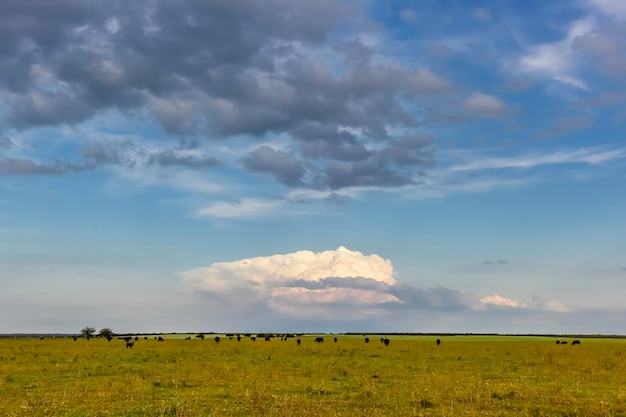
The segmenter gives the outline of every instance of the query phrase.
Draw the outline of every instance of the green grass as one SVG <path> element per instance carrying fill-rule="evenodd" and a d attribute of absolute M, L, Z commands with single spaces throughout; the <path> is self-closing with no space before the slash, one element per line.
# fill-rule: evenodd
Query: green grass
<path fill-rule="evenodd" d="M 293 338 L 285 342 L 275 339 L 269 342 L 244 338 L 239 342 L 223 337 L 220 343 L 215 343 L 211 334 L 203 341 L 193 337 L 189 342 L 178 335 L 161 342 L 140 339 L 131 350 L 122 341 L 55 339 L 0 339 L 0 416 L 346 416 L 626 416 L 626 342 L 622 340 L 582 339 L 582 346 L 554 345 L 555 338 L 472 336 L 441 337 L 443 344 L 436 346 L 434 337 L 392 336 L 388 348 L 379 342 L 379 336 L 371 336 L 367 345 L 360 336 L 339 336 L 338 344 L 326 335 L 324 343 L 314 343 L 314 336 L 304 336 L 300 347 Z"/>

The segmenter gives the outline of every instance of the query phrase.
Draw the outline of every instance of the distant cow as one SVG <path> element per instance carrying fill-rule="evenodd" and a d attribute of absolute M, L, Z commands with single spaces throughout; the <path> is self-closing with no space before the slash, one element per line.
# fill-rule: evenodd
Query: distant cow
<path fill-rule="evenodd" d="M 77 336 L 73 336 L 73 340 L 76 341 L 77 341 Z"/>
<path fill-rule="evenodd" d="M 135 339 L 135 341 L 138 341 L 139 339 L 140 338 L 136 336 Z"/>
<path fill-rule="evenodd" d="M 126 346 L 127 350 L 128 348 L 132 348 L 134 346 L 134 342 L 126 342 Z"/>
<path fill-rule="evenodd" d="M 256 341 L 256 337 L 251 336 L 250 338 L 254 343 Z"/>
<path fill-rule="evenodd" d="M 220 341 L 220 337 L 218 336 L 216 336 L 214 340 L 215 340 L 215 343 L 219 343 Z"/>
<path fill-rule="evenodd" d="M 239 335 L 237 335 L 237 341 L 239 342 L 241 340 L 241 336 Z"/>
<path fill-rule="evenodd" d="M 160 342 L 163 342 L 164 341 L 163 337 L 159 336 L 157 340 Z"/>
<path fill-rule="evenodd" d="M 301 343 L 301 340 L 299 338 L 296 340 L 298 347 Z"/>
<path fill-rule="evenodd" d="M 560 345 L 561 344 L 562 345 L 566 345 L 569 343 L 566 341 L 561 341 Z"/>
<path fill-rule="evenodd" d="M 573 340 L 571 344 L 572 346 L 575 345 L 579 345 L 581 344 L 580 340 Z"/>
<path fill-rule="evenodd" d="M 39 338 L 40 340 L 44 340 L 46 338 L 44 336 L 40 336 Z"/>
<path fill-rule="evenodd" d="M 441 340 L 439 339 L 436 340 L 436 345 L 439 346 L 441 344 Z"/>
<path fill-rule="evenodd" d="M 363 340 L 365 340 L 365 343 L 369 343 L 370 339 L 367 337 Z"/>
<path fill-rule="evenodd" d="M 556 344 L 559 345 L 561 343 L 560 340 L 556 340 Z"/>
<path fill-rule="evenodd" d="M 324 342 L 324 338 L 322 337 L 316 337 L 315 342 L 318 343 Z"/>
<path fill-rule="evenodd" d="M 132 337 L 128 336 L 121 336 L 119 337 L 118 338 L 118 339 L 126 341 L 127 343 L 131 341 L 132 339 Z"/>
<path fill-rule="evenodd" d="M 384 341 L 385 346 L 388 346 L 390 342 L 390 340 L 388 338 L 385 338 Z"/>
<path fill-rule="evenodd" d="M 269 336 L 265 336 L 265 339 L 264 340 L 268 342 L 271 341 L 271 337 Z"/>
<path fill-rule="evenodd" d="M 334 341 L 335 343 L 339 340 L 338 339 L 337 337 L 334 337 Z"/>

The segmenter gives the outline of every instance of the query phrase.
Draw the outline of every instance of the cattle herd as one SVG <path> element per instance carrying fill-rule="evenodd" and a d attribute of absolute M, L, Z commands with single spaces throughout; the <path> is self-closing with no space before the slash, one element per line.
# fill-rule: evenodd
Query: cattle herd
<path fill-rule="evenodd" d="M 294 338 L 298 346 L 301 346 L 303 334 L 258 334 L 255 336 L 251 334 L 225 334 L 224 336 L 230 340 L 234 340 L 241 341 L 244 337 L 249 339 L 253 342 L 260 338 L 268 342 L 276 338 L 284 341 Z M 139 336 L 131 336 L 125 335 L 123 336 L 118 336 L 117 339 L 124 341 L 127 349 L 131 349 L 139 339 Z M 323 336 L 315 336 L 314 343 L 323 343 L 325 340 Z M 390 339 L 382 337 L 379 342 L 389 347 Z M 556 340 L 555 345 L 568 345 L 568 340 Z M 580 340 L 575 339 L 570 342 L 570 346 L 581 345 Z M 154 340 L 160 342 L 164 342 L 163 336 L 154 336 Z M 215 343 L 220 343 L 221 340 L 220 336 L 214 336 Z M 437 346 L 441 345 L 442 341 L 438 337 L 435 342 Z M 366 344 L 370 342 L 370 338 L 364 335 L 364 341 Z M 204 340 L 204 334 L 200 333 L 196 337 Z M 332 339 L 335 344 L 340 340 L 336 336 Z M 72 336 L 75 342 L 82 336 Z M 105 338 L 110 342 L 113 338 L 109 336 Z M 191 336 L 187 336 L 184 340 L 191 340 Z M 142 338 L 148 340 L 147 335 Z M 44 335 L 39 338 L 44 340 Z"/>

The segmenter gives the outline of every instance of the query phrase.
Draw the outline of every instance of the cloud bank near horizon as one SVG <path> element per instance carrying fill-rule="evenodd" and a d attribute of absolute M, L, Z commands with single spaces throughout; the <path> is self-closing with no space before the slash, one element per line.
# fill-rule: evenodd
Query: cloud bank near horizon
<path fill-rule="evenodd" d="M 470 310 L 479 311 L 504 308 L 531 311 L 542 310 L 568 312 L 567 306 L 555 301 L 544 302 L 537 296 L 533 302 L 526 303 L 496 294 L 483 296 L 477 294 L 458 291 L 441 286 L 434 288 L 422 289 L 397 281 L 393 275 L 393 267 L 391 261 L 376 254 L 367 255 L 341 246 L 335 250 L 316 252 L 304 250 L 291 253 L 243 259 L 237 261 L 214 263 L 208 267 L 189 270 L 182 273 L 184 282 L 197 293 L 210 295 L 216 300 L 243 308 L 256 308 L 262 306 L 284 316 L 303 319 L 319 318 L 324 319 L 338 318 L 342 320 L 387 315 L 399 310 L 457 311 Z"/>

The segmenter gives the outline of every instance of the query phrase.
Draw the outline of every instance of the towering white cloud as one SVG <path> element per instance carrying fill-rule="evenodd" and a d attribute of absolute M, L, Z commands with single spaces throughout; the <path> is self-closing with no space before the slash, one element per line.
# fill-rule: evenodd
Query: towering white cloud
<path fill-rule="evenodd" d="M 391 262 L 375 254 L 367 255 L 340 246 L 337 250 L 329 250 L 317 253 L 305 250 L 287 254 L 250 258 L 232 262 L 215 263 L 209 267 L 195 269 L 183 273 L 185 281 L 197 290 L 218 295 L 230 301 L 239 303 L 254 301 L 261 302 L 278 311 L 293 311 L 292 305 L 318 305 L 341 304 L 355 306 L 365 306 L 400 301 L 397 297 L 389 292 L 389 287 L 396 284 L 393 273 Z"/>

